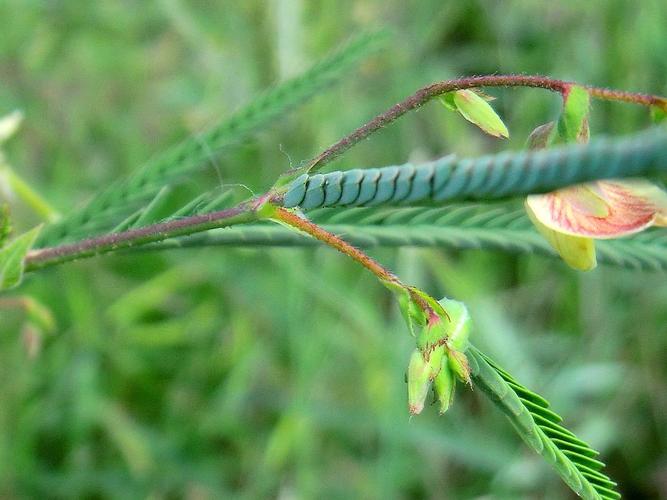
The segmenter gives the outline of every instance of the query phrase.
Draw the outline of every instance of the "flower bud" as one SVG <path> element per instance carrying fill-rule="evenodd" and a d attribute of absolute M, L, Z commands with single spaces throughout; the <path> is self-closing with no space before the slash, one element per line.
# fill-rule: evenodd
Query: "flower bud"
<path fill-rule="evenodd" d="M 453 401 L 455 390 L 456 380 L 453 373 L 448 364 L 449 362 L 447 357 L 443 357 L 441 361 L 442 362 L 442 366 L 438 374 L 435 378 L 433 383 L 436 396 L 438 400 L 440 408 L 439 410 L 440 414 L 444 414 L 449 408 Z"/>
<path fill-rule="evenodd" d="M 447 328 L 447 345 L 454 350 L 464 352 L 467 348 L 472 323 L 468 309 L 463 302 L 457 301 L 452 299 L 443 298 L 439 302 L 448 314 L 450 320 L 446 322 Z"/>
<path fill-rule="evenodd" d="M 431 367 L 424 359 L 420 349 L 415 349 L 412 354 L 410 360 L 407 373 L 408 393 L 408 399 L 409 411 L 411 415 L 418 415 L 423 409 L 431 382 Z"/>
<path fill-rule="evenodd" d="M 447 356 L 449 363 L 449 367 L 459 379 L 466 383 L 471 384 L 470 369 L 466 355 L 462 352 L 451 349 L 447 352 Z"/>
<path fill-rule="evenodd" d="M 502 120 L 488 103 L 486 99 L 477 92 L 469 89 L 464 89 L 443 94 L 441 101 L 444 105 L 450 109 L 458 111 L 465 119 L 477 126 L 489 135 L 500 138 L 509 138 L 509 133 L 505 125 Z"/>

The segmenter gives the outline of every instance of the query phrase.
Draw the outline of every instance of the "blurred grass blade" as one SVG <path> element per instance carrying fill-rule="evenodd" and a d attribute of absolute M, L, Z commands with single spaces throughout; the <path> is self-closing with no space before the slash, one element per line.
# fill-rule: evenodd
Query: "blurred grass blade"
<path fill-rule="evenodd" d="M 38 235 L 41 229 L 40 225 L 17 237 L 0 250 L 0 291 L 12 288 L 19 285 L 22 279 L 24 267 L 25 256 L 32 246 Z"/>
<path fill-rule="evenodd" d="M 153 158 L 128 179 L 117 182 L 107 189 L 99 193 L 84 207 L 74 211 L 61 221 L 46 227 L 38 243 L 40 247 L 54 245 L 82 235 L 89 235 L 112 228 L 122 218 L 155 195 L 161 188 L 204 166 L 209 159 L 211 152 L 219 153 L 221 149 L 235 143 L 262 128 L 347 74 L 358 62 L 379 48 L 387 38 L 385 32 L 376 32 L 357 37 L 339 50 L 317 63 L 301 75 L 287 81 L 264 93 L 235 113 L 231 117 L 202 133 L 191 137 Z"/>
<path fill-rule="evenodd" d="M 651 106 L 650 110 L 651 118 L 654 123 L 660 123 L 666 120 L 667 118 L 667 110 L 664 109 L 657 106 Z"/>
<path fill-rule="evenodd" d="M 142 209 L 141 213 L 129 227 L 129 229 L 140 227 L 154 222 L 159 219 L 159 212 L 163 209 L 166 200 L 171 192 L 170 186 L 165 186 L 159 190 L 152 200 Z"/>

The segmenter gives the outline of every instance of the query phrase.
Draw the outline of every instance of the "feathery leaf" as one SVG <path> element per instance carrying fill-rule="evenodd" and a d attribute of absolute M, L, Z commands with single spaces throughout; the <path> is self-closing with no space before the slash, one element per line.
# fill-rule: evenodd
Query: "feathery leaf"
<path fill-rule="evenodd" d="M 381 32 L 368 34 L 359 37 L 313 66 L 303 74 L 287 81 L 261 95 L 227 119 L 200 134 L 191 137 L 151 159 L 129 178 L 117 182 L 94 197 L 87 205 L 71 213 L 59 222 L 45 227 L 38 243 L 39 248 L 67 241 L 79 236 L 89 235 L 113 228 L 121 219 L 148 201 L 162 188 L 205 166 L 212 153 L 218 153 L 222 148 L 235 143 L 267 125 L 339 79 L 357 63 L 376 49 L 386 37 Z"/>
<path fill-rule="evenodd" d="M 353 245 L 361 247 L 395 247 L 408 246 L 498 250 L 517 254 L 526 253 L 557 257 L 555 253 L 533 228 L 522 207 L 515 202 L 483 204 L 460 204 L 435 208 L 429 207 L 321 209 L 309 212 L 310 218 L 327 230 L 342 237 Z M 270 224 L 251 224 L 215 230 L 189 237 L 169 240 L 148 247 L 158 249 L 207 246 L 303 246 L 320 245 L 318 241 L 282 227 Z M 655 228 L 633 236 L 615 240 L 601 240 L 596 243 L 598 258 L 601 263 L 634 269 L 667 271 L 667 230 Z"/>
<path fill-rule="evenodd" d="M 430 162 L 418 165 L 407 164 L 380 168 L 360 169 L 311 175 L 304 174 L 291 184 L 284 195 L 283 206 L 308 210 L 321 207 L 391 205 L 410 205 L 474 199 L 493 199 L 546 192 L 559 188 L 592 180 L 646 175 L 667 171 L 667 129 L 656 127 L 640 133 L 621 138 L 603 137 L 586 144 L 571 144 L 544 150 L 501 153 L 474 158 L 458 159 L 452 155 Z"/>
<path fill-rule="evenodd" d="M 548 401 L 524 387 L 493 361 L 474 347 L 470 347 L 466 352 L 470 363 L 473 383 L 481 389 L 506 415 L 521 438 L 535 451 L 551 464 L 564 481 L 573 491 L 586 500 L 603 499 L 617 499 L 622 496 L 616 491 L 616 483 L 600 471 L 604 468 L 604 463 L 594 458 L 599 453 L 572 433 L 560 425 L 561 417 L 549 409 Z"/>

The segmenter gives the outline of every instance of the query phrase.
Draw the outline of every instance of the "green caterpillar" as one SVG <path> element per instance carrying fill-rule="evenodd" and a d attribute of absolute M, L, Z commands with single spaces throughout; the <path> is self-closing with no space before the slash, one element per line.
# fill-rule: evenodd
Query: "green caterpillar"
<path fill-rule="evenodd" d="M 624 138 L 601 138 L 584 145 L 568 145 L 540 151 L 505 152 L 473 159 L 458 159 L 452 155 L 428 163 L 417 165 L 408 164 L 381 168 L 359 169 L 311 175 L 305 174 L 294 180 L 283 197 L 283 206 L 307 209 L 340 206 L 371 206 L 385 204 L 413 204 L 417 202 L 439 202 L 455 200 L 500 198 L 512 195 L 522 195 L 549 191 L 560 187 L 601 178 L 614 178 L 635 176 L 667 171 L 667 129 L 655 127 L 646 131 Z"/>

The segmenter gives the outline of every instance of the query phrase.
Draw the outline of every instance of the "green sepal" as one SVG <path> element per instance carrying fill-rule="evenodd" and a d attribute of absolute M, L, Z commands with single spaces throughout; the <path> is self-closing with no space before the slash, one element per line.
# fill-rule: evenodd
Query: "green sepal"
<path fill-rule="evenodd" d="M 427 323 L 427 317 L 425 313 L 413 299 L 408 291 L 405 287 L 399 286 L 390 281 L 382 280 L 383 284 L 392 291 L 398 295 L 399 308 L 404 319 L 412 336 L 417 337 L 417 330 L 423 328 Z"/>
<path fill-rule="evenodd" d="M 0 290 L 4 290 L 12 288 L 19 285 L 22 279 L 24 268 L 25 256 L 35 241 L 40 231 L 42 226 L 37 226 L 31 230 L 17 237 L 0 250 Z"/>
<path fill-rule="evenodd" d="M 654 123 L 661 123 L 667 119 L 667 107 L 660 107 L 655 105 L 650 107 L 650 114 L 651 118 Z"/>
<path fill-rule="evenodd" d="M 588 91 L 583 87 L 576 85 L 571 85 L 564 95 L 563 109 L 560 116 L 557 127 L 559 142 L 566 143 L 588 143 L 589 131 L 588 119 L 590 107 L 590 97 Z"/>
<path fill-rule="evenodd" d="M 425 353 L 421 352 L 427 361 L 429 368 L 429 379 L 432 381 L 437 377 L 440 372 L 442 368 L 443 359 L 445 359 L 445 354 L 446 348 L 443 346 L 438 346 L 424 356 Z"/>
<path fill-rule="evenodd" d="M 447 313 L 440 303 L 431 296 L 415 287 L 409 287 L 410 291 L 421 298 L 423 300 L 432 308 L 435 313 L 441 317 L 448 316 Z"/>
<path fill-rule="evenodd" d="M 417 347 L 428 356 L 428 352 L 432 351 L 437 346 L 442 346 L 446 342 L 447 334 L 446 320 L 439 316 L 437 319 L 431 321 L 419 329 L 417 336 Z"/>
<path fill-rule="evenodd" d="M 455 102 L 454 99 L 455 92 L 450 92 L 443 94 L 439 99 L 442 104 L 449 110 L 457 112 L 458 110 Z"/>
<path fill-rule="evenodd" d="M 412 301 L 407 293 L 399 293 L 398 299 L 399 307 L 402 316 L 407 325 L 410 332 L 411 336 L 416 337 L 410 310 Z"/>

